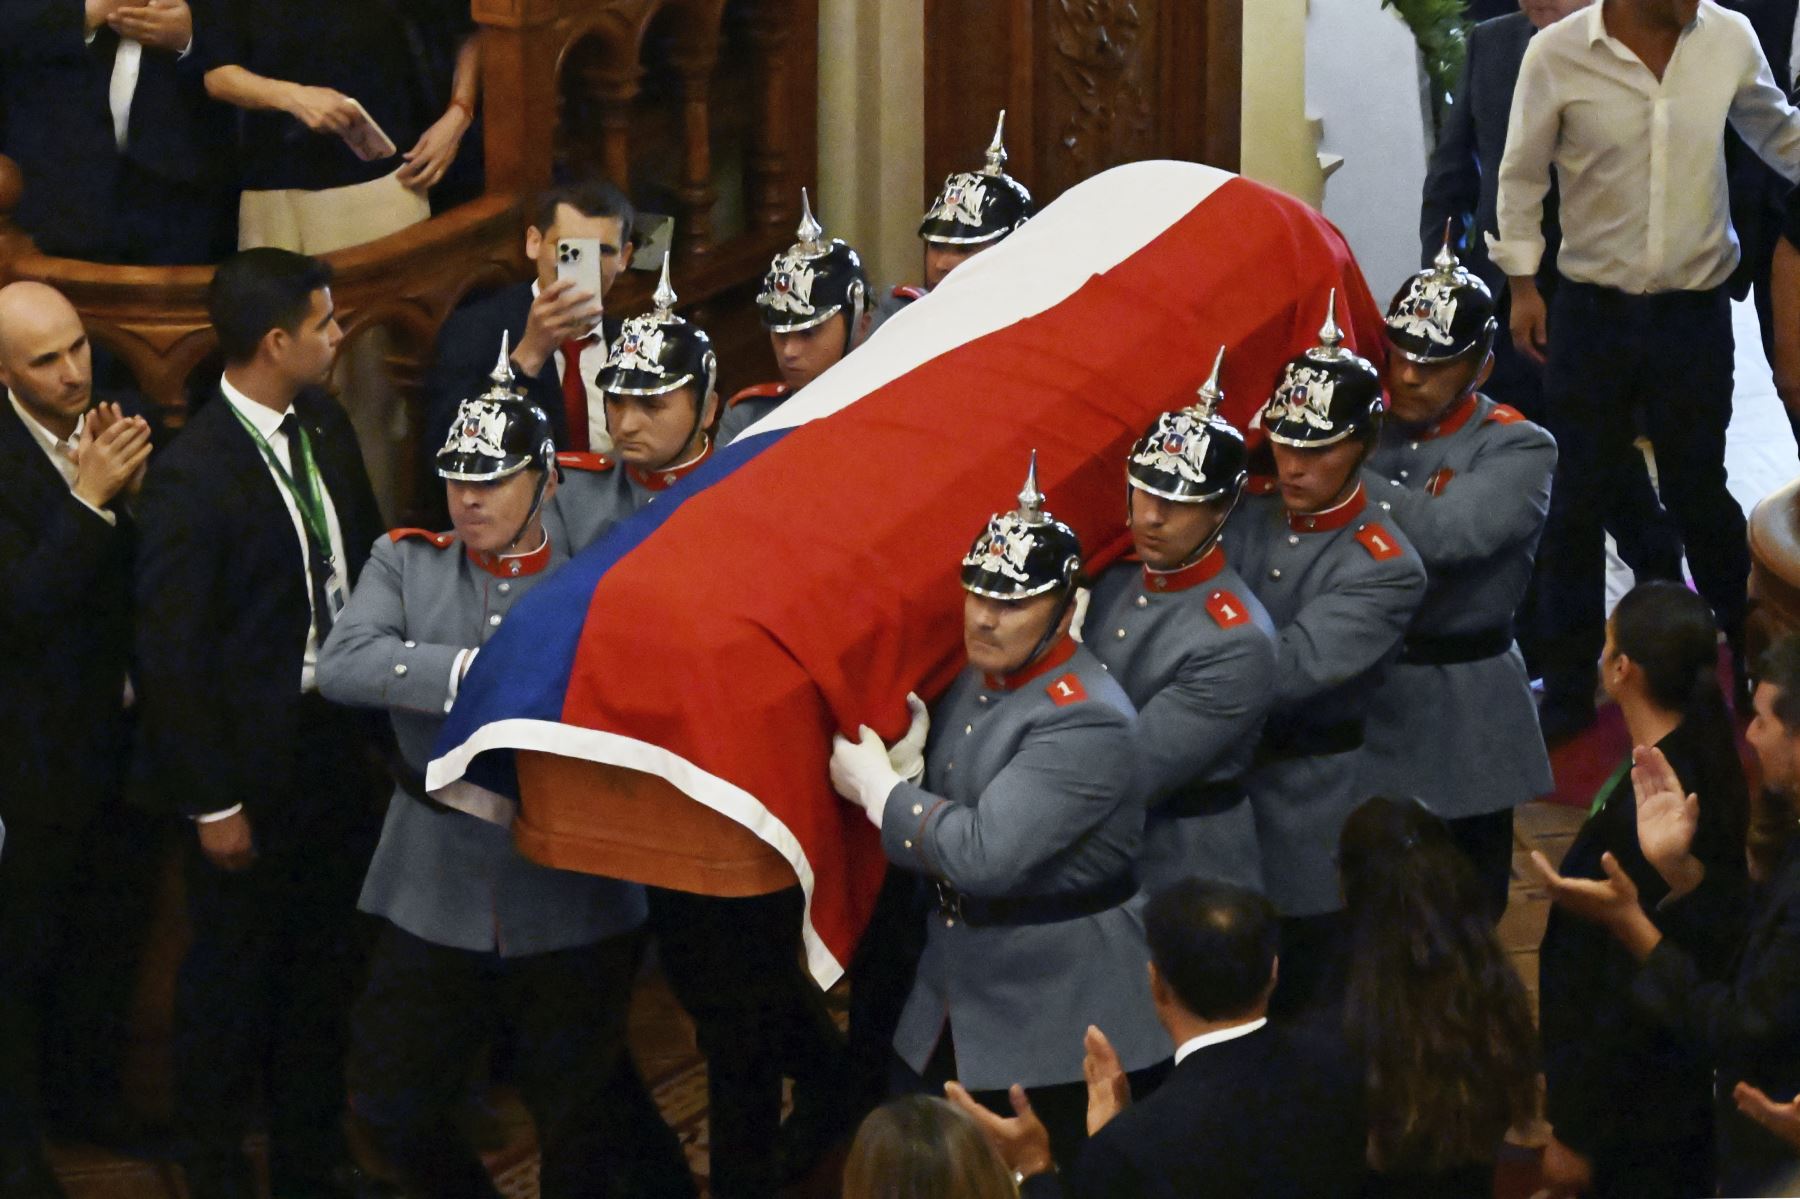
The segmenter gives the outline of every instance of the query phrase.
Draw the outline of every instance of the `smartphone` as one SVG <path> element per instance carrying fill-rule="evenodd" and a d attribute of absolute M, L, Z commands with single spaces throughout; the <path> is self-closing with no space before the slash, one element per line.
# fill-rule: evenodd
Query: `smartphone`
<path fill-rule="evenodd" d="M 352 98 L 351 102 L 357 107 L 358 119 L 340 135 L 362 162 L 371 162 L 393 157 L 397 152 L 397 147 L 363 106 Z"/>
<path fill-rule="evenodd" d="M 599 238 L 564 238 L 558 240 L 556 250 L 556 275 L 558 280 L 569 280 L 579 289 L 594 297 L 597 306 L 601 296 L 601 252 Z"/>

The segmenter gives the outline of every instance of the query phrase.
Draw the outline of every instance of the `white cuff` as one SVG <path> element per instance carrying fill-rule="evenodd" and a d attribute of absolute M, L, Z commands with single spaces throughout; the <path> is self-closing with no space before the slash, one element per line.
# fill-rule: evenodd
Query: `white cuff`
<path fill-rule="evenodd" d="M 243 812 L 243 805 L 240 803 L 223 810 L 211 813 L 195 815 L 190 817 L 195 824 L 208 824 L 224 820 Z"/>
<path fill-rule="evenodd" d="M 447 694 L 444 704 L 444 710 L 447 714 L 451 709 L 459 692 L 461 680 L 479 651 L 477 646 L 459 650 L 452 664 Z"/>

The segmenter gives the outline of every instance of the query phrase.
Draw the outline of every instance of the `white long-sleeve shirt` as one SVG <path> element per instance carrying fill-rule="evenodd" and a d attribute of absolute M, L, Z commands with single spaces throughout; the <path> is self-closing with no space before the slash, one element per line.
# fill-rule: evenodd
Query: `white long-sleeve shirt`
<path fill-rule="evenodd" d="M 1544 251 L 1542 207 L 1554 164 L 1561 195 L 1559 272 L 1568 278 L 1636 294 L 1709 289 L 1725 283 L 1739 259 L 1738 243 L 1730 223 L 1723 135 L 1727 120 L 1753 150 L 1789 179 L 1800 179 L 1800 114 L 1777 88 L 1747 18 L 1705 0 L 1682 32 L 1661 80 L 1604 25 L 1604 0 L 1595 2 L 1536 34 L 1525 51 L 1499 174 L 1498 237 L 1489 236 L 1490 258 L 1511 277 L 1535 275 Z"/>

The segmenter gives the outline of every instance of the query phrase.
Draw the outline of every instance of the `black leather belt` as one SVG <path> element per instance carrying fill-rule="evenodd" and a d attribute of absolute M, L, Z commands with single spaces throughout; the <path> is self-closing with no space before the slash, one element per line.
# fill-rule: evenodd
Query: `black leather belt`
<path fill-rule="evenodd" d="M 1361 717 L 1321 726 L 1268 723 L 1265 727 L 1256 752 L 1257 762 L 1265 762 L 1344 753 L 1360 748 L 1364 740 L 1364 723 Z"/>
<path fill-rule="evenodd" d="M 1176 791 L 1153 814 L 1177 818 L 1183 818 L 1214 815 L 1230 810 L 1246 799 L 1246 793 L 1241 778 L 1194 784 Z"/>
<path fill-rule="evenodd" d="M 1506 653 L 1514 643 L 1514 631 L 1510 623 L 1499 627 L 1456 634 L 1407 636 L 1398 661 L 1404 664 L 1447 665 L 1485 660 Z"/>
<path fill-rule="evenodd" d="M 982 898 L 963 894 L 945 880 L 935 880 L 939 915 L 949 921 L 961 920 L 974 927 L 1005 925 L 1031 925 L 1057 923 L 1097 914 L 1119 906 L 1132 898 L 1138 892 L 1138 880 L 1132 871 L 1090 889 L 1037 896 Z"/>

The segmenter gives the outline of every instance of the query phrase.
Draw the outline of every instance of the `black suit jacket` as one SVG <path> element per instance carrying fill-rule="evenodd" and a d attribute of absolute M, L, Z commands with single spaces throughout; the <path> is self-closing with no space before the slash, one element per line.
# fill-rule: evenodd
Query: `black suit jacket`
<path fill-rule="evenodd" d="M 1652 1016 L 1705 1049 L 1715 1067 L 1721 1195 L 1788 1193 L 1763 1189 L 1771 1178 L 1786 1177 L 1800 1160 L 1794 1149 L 1736 1111 L 1731 1092 L 1739 1080 L 1751 1082 L 1779 1102 L 1793 1099 L 1800 1088 L 1800 840 L 1791 842 L 1752 906 L 1741 951 L 1729 978 L 1714 980 L 1683 946 L 1688 938 L 1670 934 L 1651 954 L 1632 983 L 1632 997 Z M 1701 888 L 1671 907 L 1670 919 L 1686 921 L 1700 928 L 1717 927 L 1724 918 L 1707 902 Z"/>
<path fill-rule="evenodd" d="M 1741 258 L 1730 284 L 1734 295 L 1742 300 L 1753 283 L 1766 287 L 1769 263 L 1780 232 L 1783 206 L 1792 185 L 1751 150 L 1728 124 L 1726 130 L 1726 155 L 1731 221 L 1740 243 Z M 1795 88 L 1789 67 L 1798 0 L 1720 0 L 1724 6 L 1741 12 L 1750 20 L 1776 85 L 1791 96 Z"/>
<path fill-rule="evenodd" d="M 1601 927 L 1553 907 L 1542 942 L 1540 957 L 1540 1026 L 1547 1084 L 1546 1115 L 1560 1139 L 1585 1155 L 1643 1144 L 1672 1144 L 1704 1133 L 1711 1123 L 1712 1063 L 1710 1056 L 1627 1001 L 1638 963 Z M 1667 925 L 1708 978 L 1727 978 L 1743 920 L 1747 885 L 1742 827 L 1746 788 L 1733 754 L 1711 767 L 1697 728 L 1684 723 L 1658 743 L 1684 787 L 1700 796 L 1701 820 L 1694 847 L 1708 873 L 1694 901 L 1706 903 L 1717 917 L 1703 925 L 1680 921 Z M 1602 854 L 1611 852 L 1638 886 L 1643 909 L 1656 921 L 1665 918 L 1659 907 L 1669 889 L 1639 849 L 1631 783 L 1622 777 L 1577 834 L 1562 862 L 1561 872 L 1570 877 L 1603 879 Z"/>
<path fill-rule="evenodd" d="M 1043 1174 L 1028 1181 L 1023 1194 L 1034 1199 L 1064 1194 L 1080 1199 L 1243 1199 L 1329 1199 L 1359 1195 L 1365 1172 L 1364 1082 L 1345 1045 L 1325 1030 L 1269 1024 L 1259 1031 L 1190 1053 L 1154 1093 L 1130 1106 L 1089 1140 L 1068 1179 Z"/>
<path fill-rule="evenodd" d="M 1521 11 L 1477 24 L 1470 33 L 1464 71 L 1429 161 L 1421 205 L 1421 260 L 1429 264 L 1442 246 L 1446 220 L 1451 223 L 1453 241 L 1465 265 L 1484 279 L 1497 299 L 1506 287 L 1506 277 L 1489 259 L 1485 234 L 1497 232 L 1498 171 L 1504 151 L 1514 93 L 1523 56 L 1535 29 Z M 1546 252 L 1539 271 L 1540 280 L 1551 278 L 1560 237 L 1554 186 L 1545 201 Z"/>
<path fill-rule="evenodd" d="M 201 407 L 150 469 L 139 506 L 136 640 L 142 708 L 142 761 L 146 784 L 167 808 L 189 816 L 244 805 L 261 848 L 290 844 L 331 814 L 314 810 L 322 797 L 302 795 L 296 786 L 301 668 L 310 615 L 302 545 L 259 449 L 221 395 Z M 311 438 L 318 469 L 337 513 L 348 567 L 346 584 L 353 584 L 383 528 L 352 427 L 338 404 L 322 396 L 302 395 L 294 405 Z M 363 803 L 365 796 L 343 796 L 342 803 Z"/>
<path fill-rule="evenodd" d="M 114 139 L 108 94 L 115 37 L 103 29 L 91 47 L 84 38 L 83 0 L 7 0 L 0 4 L 0 107 L 5 123 L 0 148 L 18 163 L 26 183 L 16 218 L 46 253 L 100 259 L 109 256 L 115 185 L 124 157 L 154 176 L 208 190 L 229 186 L 232 112 L 206 98 L 199 60 L 146 47 L 130 112 L 127 149 L 121 154 Z"/>
<path fill-rule="evenodd" d="M 129 748 L 123 699 L 131 645 L 131 567 L 135 529 L 123 505 L 116 506 L 114 526 L 76 499 L 0 389 L 0 816 L 11 827 L 28 823 L 75 829 L 120 795 Z"/>

